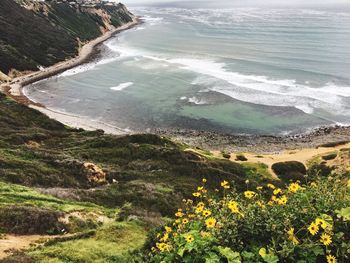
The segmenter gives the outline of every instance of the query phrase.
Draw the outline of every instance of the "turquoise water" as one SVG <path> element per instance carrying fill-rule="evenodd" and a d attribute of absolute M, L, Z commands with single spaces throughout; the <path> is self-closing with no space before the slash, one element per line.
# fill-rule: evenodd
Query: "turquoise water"
<path fill-rule="evenodd" d="M 145 23 L 105 42 L 101 59 L 68 71 L 55 77 L 32 85 L 25 91 L 31 98 L 55 110 L 81 115 L 112 124 L 127 130 L 146 131 L 158 128 L 183 128 L 259 134 L 274 134 L 302 132 L 321 125 L 350 124 L 350 13 L 309 10 L 236 8 L 231 10 L 163 8 L 140 8 L 132 11 L 143 17 Z"/>

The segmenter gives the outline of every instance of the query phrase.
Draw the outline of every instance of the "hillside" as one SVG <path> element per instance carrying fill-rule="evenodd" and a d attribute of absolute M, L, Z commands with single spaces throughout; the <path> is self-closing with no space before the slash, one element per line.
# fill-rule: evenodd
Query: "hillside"
<path fill-rule="evenodd" d="M 107 6 L 109 5 L 85 6 L 77 4 L 71 5 L 68 2 L 60 3 L 54 1 L 46 2 L 40 2 L 28 0 L 18 1 L 21 5 L 13 0 L 2 0 L 0 3 L 0 71 L 7 75 L 14 69 L 18 71 L 33 70 L 37 70 L 39 66 L 46 67 L 76 55 L 79 47 L 83 43 L 99 36 L 104 32 L 109 30 L 113 27 L 117 27 L 132 20 L 132 15 L 123 4 Z"/>
<path fill-rule="evenodd" d="M 0 227 L 4 233 L 31 234 L 56 233 L 62 228 L 69 229 L 68 224 L 60 225 L 58 218 L 67 217 L 78 210 L 85 215 L 93 209 L 96 213 L 123 220 L 132 218 L 141 220 L 146 228 L 157 225 L 173 214 L 176 207 L 180 205 L 183 199 L 191 196 L 193 187 L 200 182 L 203 177 L 207 177 L 212 191 L 221 180 L 236 181 L 238 189 L 244 189 L 246 179 L 251 178 L 254 173 L 256 180 L 269 182 L 274 180 L 258 176 L 256 170 L 225 160 L 215 158 L 208 152 L 197 150 L 197 152 L 186 150 L 187 146 L 175 143 L 168 139 L 152 135 L 113 136 L 105 134 L 101 131 L 89 132 L 68 128 L 38 112 L 18 103 L 0 94 L 0 179 L 3 183 L 0 187 Z M 33 216 L 39 212 L 52 220 L 46 226 L 34 225 L 28 233 L 27 222 L 35 220 Z M 98 224 L 90 225 L 83 219 L 82 230 L 95 229 Z M 17 184 L 29 187 L 25 190 L 16 186 Z M 15 229 L 11 222 L 17 222 Z M 252 180 L 255 185 L 259 182 Z M 58 199 L 52 199 L 55 195 Z"/>

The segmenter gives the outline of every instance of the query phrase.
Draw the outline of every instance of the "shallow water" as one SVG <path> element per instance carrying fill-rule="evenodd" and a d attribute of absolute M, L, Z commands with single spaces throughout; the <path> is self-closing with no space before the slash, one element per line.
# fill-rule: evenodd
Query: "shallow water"
<path fill-rule="evenodd" d="M 144 17 L 145 23 L 131 30 L 122 33 L 104 43 L 103 57 L 99 60 L 68 71 L 55 77 L 32 85 L 25 91 L 31 98 L 53 109 L 101 120 L 125 129 L 141 131 L 157 128 L 167 128 L 171 127 L 262 134 L 273 134 L 301 132 L 320 125 L 336 124 L 350 124 L 350 13 L 331 12 L 310 10 L 263 9 L 239 8 L 233 10 L 153 8 L 133 10 Z"/>

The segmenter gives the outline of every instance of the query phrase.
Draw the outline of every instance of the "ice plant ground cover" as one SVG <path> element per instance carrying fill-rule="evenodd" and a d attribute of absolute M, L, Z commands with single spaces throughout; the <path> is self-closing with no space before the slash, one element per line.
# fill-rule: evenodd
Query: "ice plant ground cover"
<path fill-rule="evenodd" d="M 350 171 L 344 171 L 344 175 L 325 178 L 318 178 L 313 182 L 309 182 L 303 185 L 298 182 L 291 182 L 283 188 L 279 188 L 273 184 L 261 185 L 252 190 L 247 183 L 247 190 L 241 193 L 236 191 L 233 183 L 223 181 L 214 194 L 209 194 L 206 188 L 206 178 L 203 182 L 193 194 L 193 200 L 184 200 L 184 205 L 176 212 L 174 220 L 167 225 L 159 229 L 149 238 L 148 249 L 142 256 L 142 261 L 153 262 L 263 262 L 271 263 L 276 262 L 325 262 L 329 263 L 342 262 L 350 262 Z"/>

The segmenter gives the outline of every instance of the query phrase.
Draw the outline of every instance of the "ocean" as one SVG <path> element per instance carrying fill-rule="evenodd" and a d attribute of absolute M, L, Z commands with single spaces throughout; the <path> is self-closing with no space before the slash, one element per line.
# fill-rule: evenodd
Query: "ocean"
<path fill-rule="evenodd" d="M 242 8 L 226 9 L 195 9 L 150 7 L 131 10 L 143 18 L 144 23 L 132 29 L 115 36 L 102 45 L 100 58 L 51 78 L 26 87 L 25 92 L 31 99 L 53 110 L 86 117 L 116 126 L 127 131 L 148 132 L 157 129 L 189 129 L 230 133 L 265 134 L 275 135 L 300 133 L 324 125 L 350 125 L 350 12 L 303 9 Z"/>

